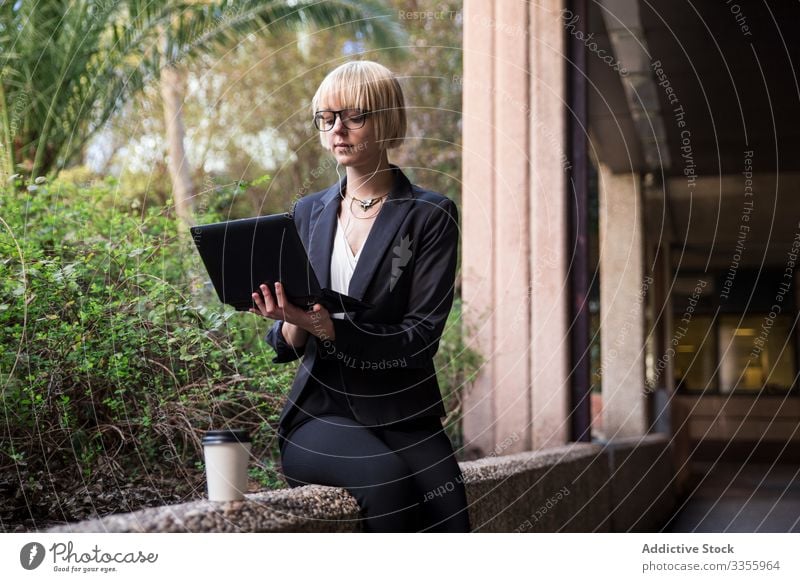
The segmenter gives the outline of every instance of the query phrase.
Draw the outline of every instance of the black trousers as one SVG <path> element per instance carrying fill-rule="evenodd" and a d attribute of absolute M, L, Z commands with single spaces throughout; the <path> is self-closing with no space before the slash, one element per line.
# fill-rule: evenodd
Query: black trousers
<path fill-rule="evenodd" d="M 470 532 L 470 526 L 463 478 L 454 454 L 452 445 L 438 418 L 421 419 L 388 427 L 367 427 L 350 418 L 333 415 L 322 415 L 306 421 L 288 434 L 281 448 L 283 474 L 291 487 L 313 484 L 343 487 L 359 501 L 365 532 Z"/>

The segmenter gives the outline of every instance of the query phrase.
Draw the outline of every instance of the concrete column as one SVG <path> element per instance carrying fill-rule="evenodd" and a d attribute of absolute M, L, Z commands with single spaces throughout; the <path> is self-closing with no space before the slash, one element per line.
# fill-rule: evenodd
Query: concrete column
<path fill-rule="evenodd" d="M 495 286 L 495 334 L 493 356 L 496 373 L 494 378 L 495 436 L 497 443 L 510 443 L 505 454 L 531 449 L 530 430 L 530 338 L 528 294 L 529 274 L 529 229 L 528 202 L 529 166 L 527 109 L 529 101 L 529 86 L 527 2 L 502 1 L 495 3 L 495 41 L 494 144 L 496 169 L 493 188 L 495 251 L 492 263 Z"/>
<path fill-rule="evenodd" d="M 569 440 L 569 299 L 568 265 L 570 261 L 567 186 L 567 175 L 570 165 L 567 155 L 566 93 L 565 30 L 561 12 L 564 5 L 563 0 L 541 0 L 530 3 L 531 21 L 530 53 L 532 62 L 531 87 L 531 157 L 530 209 L 531 269 L 531 323 L 532 333 L 531 356 L 532 449 L 538 449 L 562 445 Z"/>
<path fill-rule="evenodd" d="M 644 435 L 646 431 L 646 400 L 644 366 L 644 319 L 646 292 L 651 283 L 645 282 L 642 230 L 643 210 L 640 193 L 640 177 L 634 174 L 612 174 L 606 166 L 601 166 L 599 186 L 601 359 L 604 437 L 611 439 Z"/>
<path fill-rule="evenodd" d="M 494 234 L 494 181 L 495 167 L 494 144 L 494 28 L 483 24 L 494 19 L 494 2 L 466 0 L 463 7 L 464 21 L 462 103 L 463 126 L 462 253 L 462 294 L 464 330 L 467 345 L 482 354 L 485 361 L 474 381 L 463 389 L 463 420 L 464 444 L 468 457 L 482 457 L 492 451 L 495 445 L 495 413 L 493 391 L 496 366 L 493 359 L 495 331 L 495 285 L 492 268 L 495 253 Z"/>
<path fill-rule="evenodd" d="M 464 177 L 462 219 L 462 290 L 465 328 L 470 346 L 484 354 L 485 364 L 464 398 L 464 436 L 469 455 L 505 454 L 565 443 L 567 431 L 567 413 L 566 260 L 565 174 L 562 156 L 565 150 L 563 28 L 560 18 L 561 1 L 553 0 L 531 3 L 522 0 L 464 2 L 463 153 Z"/>

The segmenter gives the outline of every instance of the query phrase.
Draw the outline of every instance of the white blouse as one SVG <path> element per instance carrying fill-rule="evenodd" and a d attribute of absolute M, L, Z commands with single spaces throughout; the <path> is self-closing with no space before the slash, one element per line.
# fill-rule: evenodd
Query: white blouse
<path fill-rule="evenodd" d="M 331 257 L 330 270 L 331 289 L 337 292 L 347 295 L 349 288 L 349 284 L 357 262 L 364 245 L 362 245 L 357 254 L 353 255 L 351 248 L 346 239 L 343 226 L 340 219 L 337 216 L 337 228 L 334 239 L 334 243 Z M 331 314 L 332 318 L 344 319 L 344 313 Z"/>

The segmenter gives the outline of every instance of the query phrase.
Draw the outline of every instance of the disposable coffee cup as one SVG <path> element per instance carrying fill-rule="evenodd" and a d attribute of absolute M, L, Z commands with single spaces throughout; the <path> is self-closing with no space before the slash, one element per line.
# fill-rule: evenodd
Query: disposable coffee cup
<path fill-rule="evenodd" d="M 211 430 L 206 432 L 202 440 L 205 460 L 208 493 L 209 501 L 229 501 L 242 500 L 247 489 L 248 463 L 251 447 L 251 440 L 246 430 Z"/>

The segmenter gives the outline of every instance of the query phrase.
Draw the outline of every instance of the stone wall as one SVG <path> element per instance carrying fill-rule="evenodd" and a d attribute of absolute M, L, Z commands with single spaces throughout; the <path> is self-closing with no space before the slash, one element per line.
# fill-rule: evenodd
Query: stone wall
<path fill-rule="evenodd" d="M 667 438 L 660 434 L 641 438 L 633 437 L 606 444 L 573 444 L 539 451 L 485 458 L 460 464 L 466 485 L 471 521 L 474 532 L 544 532 L 657 531 L 670 516 L 675 505 L 674 472 Z M 303 487 L 251 494 L 239 502 L 217 502 L 201 501 L 149 509 L 61 526 L 47 530 L 53 533 L 80 532 L 360 532 L 357 502 L 344 489 L 311 485 Z"/>

